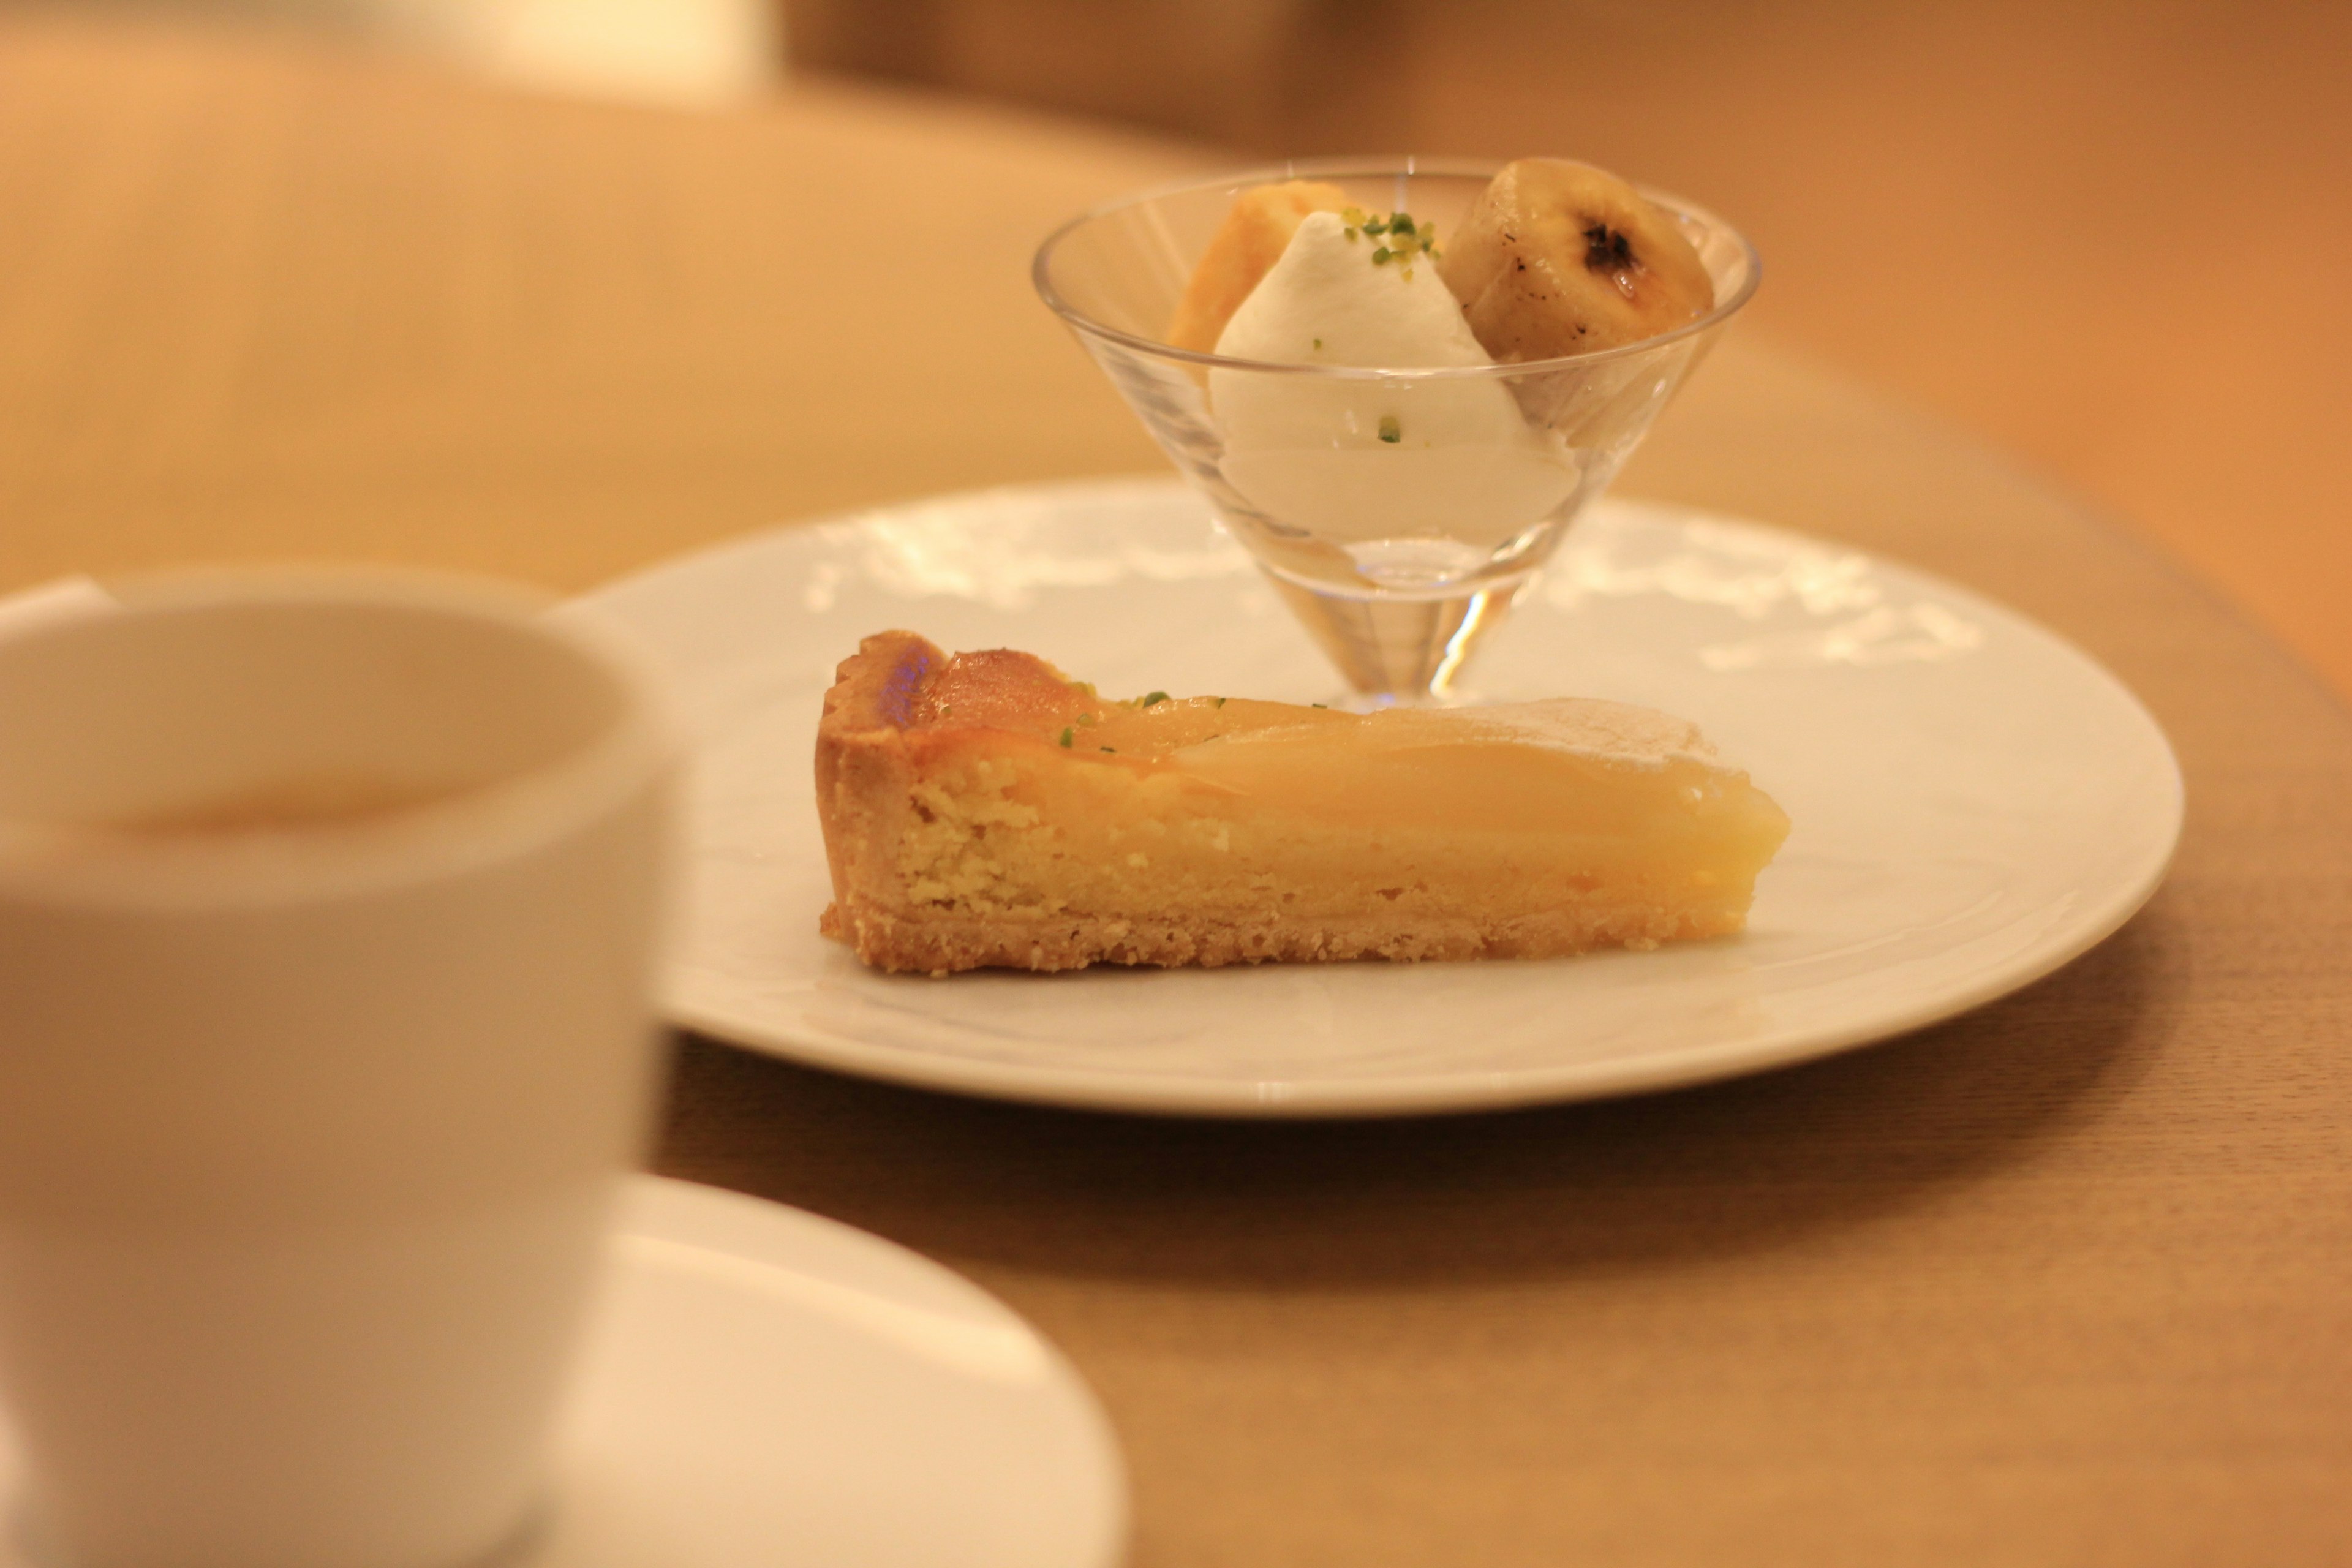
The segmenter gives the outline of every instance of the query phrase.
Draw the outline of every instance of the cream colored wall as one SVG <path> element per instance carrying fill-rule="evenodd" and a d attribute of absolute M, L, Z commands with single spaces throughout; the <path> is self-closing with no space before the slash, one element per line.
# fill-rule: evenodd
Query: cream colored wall
<path fill-rule="evenodd" d="M 436 55 L 504 80 L 536 89 L 595 97 L 692 106 L 731 102 L 777 86 L 782 59 L 782 10 L 773 0 L 113 0 L 110 8 L 330 28 L 355 37 Z M 106 0 L 83 0 L 85 9 L 109 8 Z"/>
<path fill-rule="evenodd" d="M 770 0 L 362 0 L 404 34 L 428 40 L 499 76 L 542 87 L 646 100 L 707 102 L 740 98 L 773 85 L 781 60 L 781 15 Z"/>

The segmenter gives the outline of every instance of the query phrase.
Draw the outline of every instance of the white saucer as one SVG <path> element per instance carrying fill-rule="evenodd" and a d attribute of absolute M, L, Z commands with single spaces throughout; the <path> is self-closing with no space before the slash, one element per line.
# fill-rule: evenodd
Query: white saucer
<path fill-rule="evenodd" d="M 1062 1357 L 1002 1303 L 943 1268 L 880 1238 L 797 1210 L 691 1184 L 644 1177 L 633 1184 L 614 1248 L 614 1268 L 563 1439 L 565 1488 L 553 1533 L 529 1568 L 1105 1568 L 1119 1560 L 1125 1531 L 1125 1485 L 1115 1441 L 1093 1397 Z"/>
<path fill-rule="evenodd" d="M 1612 500 L 1596 508 L 1486 650 L 1473 675 L 1486 698 L 1601 695 L 1689 716 L 1789 810 L 1795 826 L 1739 940 L 1548 962 L 907 977 L 877 975 L 814 930 L 830 889 L 814 808 L 811 756 L 822 691 L 863 635 L 905 626 L 950 648 L 1025 647 L 1119 696 L 1157 689 L 1319 700 L 1336 679 L 1267 586 L 1175 481 L 1138 479 L 982 492 L 758 535 L 622 580 L 579 603 L 633 631 L 665 663 L 700 739 L 689 928 L 666 987 L 673 1019 L 721 1038 L 814 1064 L 929 1086 L 1042 1101 L 1176 1112 L 1277 1115 L 1399 1113 L 1592 1097 L 1700 1081 L 1820 1056 L 1921 1026 L 2004 994 L 2052 971 L 2113 932 L 2158 885 L 2182 822 L 2179 773 L 2162 733 L 2131 693 L 2079 651 L 2013 613 L 1945 582 L 1803 536 L 1671 508 Z"/>
<path fill-rule="evenodd" d="M 880 1238 L 803 1212 L 696 1184 L 647 1177 L 632 1182 L 580 1385 L 562 1436 L 560 1506 L 548 1536 L 508 1568 L 1109 1568 L 1122 1554 L 1126 1513 L 1124 1477 L 1114 1437 L 1090 1394 L 1061 1357 L 1002 1303 L 942 1268 Z M 12 1478 L 0 1452 L 0 1493 Z M 0 1565 L 23 1568 L 1 1545 Z"/>

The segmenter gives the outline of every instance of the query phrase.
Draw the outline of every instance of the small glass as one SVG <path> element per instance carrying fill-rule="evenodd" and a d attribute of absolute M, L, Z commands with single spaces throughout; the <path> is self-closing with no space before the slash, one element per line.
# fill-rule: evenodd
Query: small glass
<path fill-rule="evenodd" d="M 1749 243 L 1719 218 L 1678 199 L 1643 191 L 1691 239 L 1714 284 L 1714 310 L 1681 328 L 1620 348 L 1526 363 L 1440 368 L 1344 368 L 1234 359 L 1176 348 L 1160 341 L 1195 263 L 1239 192 L 1295 177 L 1333 183 L 1366 211 L 1405 210 L 1450 236 L 1500 165 L 1479 162 L 1406 158 L 1301 161 L 1129 195 L 1078 216 L 1045 239 L 1033 267 L 1040 296 L 1073 330 L 1178 468 L 1208 498 L 1226 530 L 1244 545 L 1360 698 L 1373 701 L 1444 701 L 1477 647 L 1558 545 L 1570 523 L 1604 489 L 1664 405 L 1757 286 L 1760 264 Z M 1397 430 L 1440 433 L 1415 446 L 1392 440 Z"/>

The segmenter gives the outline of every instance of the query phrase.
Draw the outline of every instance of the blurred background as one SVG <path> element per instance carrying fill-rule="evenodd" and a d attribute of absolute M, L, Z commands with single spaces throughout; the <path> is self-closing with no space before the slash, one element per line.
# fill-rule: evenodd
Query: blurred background
<path fill-rule="evenodd" d="M 331 31 L 352 44 L 402 49 L 543 92 L 624 99 L 698 113 L 833 80 L 878 83 L 1171 135 L 1213 158 L 1389 151 L 1580 156 L 1708 205 L 1748 229 L 1767 258 L 1767 284 L 1743 330 L 1872 383 L 1980 436 L 2161 542 L 2352 693 L 2352 310 L 2345 282 L 2352 258 L 2352 5 L 2206 0 L 1919 0 L 1902 7 L 1841 0 L 184 0 L 183 13 Z M 111 0 L 103 10 L 153 13 L 164 0 Z"/>

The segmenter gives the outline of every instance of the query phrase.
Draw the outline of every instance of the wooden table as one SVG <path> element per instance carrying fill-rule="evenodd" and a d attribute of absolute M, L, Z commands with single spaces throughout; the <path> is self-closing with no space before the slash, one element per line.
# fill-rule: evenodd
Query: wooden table
<path fill-rule="evenodd" d="M 2118 938 L 2027 993 L 1916 1037 L 1811 1067 L 1672 1096 L 1497 1116 L 1344 1126 L 1176 1123 L 969 1102 L 853 1081 L 685 1041 L 660 1168 L 813 1208 L 919 1247 L 997 1291 L 1062 1344 L 1102 1395 L 1128 1447 L 1138 1564 L 2331 1564 L 2352 1559 L 2352 724 L 2315 685 L 2206 594 L 1968 441 L 1736 334 L 1658 431 L 1628 485 L 1840 538 L 1946 573 L 2043 618 L 2108 663 L 2147 700 L 2180 748 L 2190 824 L 2171 883 Z M 65 572 L 261 555 L 375 559 L 496 570 L 569 589 L 748 526 L 951 487 L 1156 466 L 1123 408 L 1026 293 L 1029 247 L 1066 210 L 1189 164 L 1185 151 L 834 90 L 713 120 L 536 102 L 295 47 L 9 18 L 0 36 L 0 591 Z"/>

